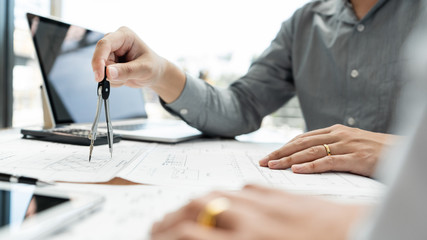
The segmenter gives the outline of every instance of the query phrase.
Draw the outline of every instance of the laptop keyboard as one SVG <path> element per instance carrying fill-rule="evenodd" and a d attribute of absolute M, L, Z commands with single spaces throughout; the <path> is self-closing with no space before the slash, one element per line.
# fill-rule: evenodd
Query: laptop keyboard
<path fill-rule="evenodd" d="M 60 133 L 68 135 L 71 135 L 81 137 L 85 137 L 87 138 L 90 133 L 90 130 L 78 129 L 50 129 L 52 130 L 47 130 L 47 131 L 55 133 Z M 98 135 L 107 135 L 105 134 L 99 133 Z"/>
<path fill-rule="evenodd" d="M 126 125 L 115 125 L 114 124 L 113 129 L 122 130 L 139 130 L 144 129 L 146 128 L 146 124 L 128 124 Z"/>
<path fill-rule="evenodd" d="M 67 143 L 72 144 L 89 146 L 91 142 L 88 137 L 90 133 L 90 129 L 70 128 L 55 128 L 53 129 L 21 129 L 21 134 L 22 132 L 24 138 L 31 138 L 62 143 Z M 107 133 L 98 131 L 96 139 L 94 143 L 95 146 L 105 144 L 107 144 Z M 121 138 L 120 135 L 114 134 L 113 137 L 113 142 L 115 143 L 119 142 Z"/>

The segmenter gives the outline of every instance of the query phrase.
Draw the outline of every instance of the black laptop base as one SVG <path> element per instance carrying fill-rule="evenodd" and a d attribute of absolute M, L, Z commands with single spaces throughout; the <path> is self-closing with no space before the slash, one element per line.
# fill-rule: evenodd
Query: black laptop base
<path fill-rule="evenodd" d="M 88 138 L 89 130 L 73 129 L 63 128 L 65 129 L 58 128 L 53 129 L 45 129 L 47 130 L 39 129 L 21 129 L 21 133 L 23 134 L 23 138 L 29 139 L 33 139 L 47 141 L 77 145 L 90 146 L 90 142 L 91 142 Z M 108 144 L 107 137 L 107 133 L 98 133 L 97 137 L 94 143 L 94 146 Z M 113 143 L 118 143 L 121 139 L 121 135 L 113 134 Z"/>

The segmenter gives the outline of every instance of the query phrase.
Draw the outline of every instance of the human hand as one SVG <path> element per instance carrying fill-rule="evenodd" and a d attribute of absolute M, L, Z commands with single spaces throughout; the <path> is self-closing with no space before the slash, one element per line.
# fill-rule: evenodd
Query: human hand
<path fill-rule="evenodd" d="M 296 173 L 317 173 L 331 171 L 340 171 L 353 173 L 366 176 L 372 176 L 374 172 L 384 146 L 388 145 L 392 145 L 395 140 L 396 136 L 388 134 L 377 133 L 349 127 L 342 125 L 335 125 L 330 127 L 316 130 L 305 133 L 298 136 L 279 149 L 271 153 L 259 161 L 260 166 L 267 167 L 274 169 L 286 169 L 291 167 L 292 171 Z M 326 148 L 323 144 L 327 144 L 330 150 L 331 155 L 328 155 Z"/>
<path fill-rule="evenodd" d="M 364 211 L 364 206 L 338 204 L 318 199 L 314 197 L 289 194 L 280 190 L 251 185 L 248 185 L 238 192 L 214 192 L 192 201 L 177 211 L 166 215 L 163 220 L 154 224 L 151 232 L 153 240 L 168 239 L 216 239 L 244 239 L 248 240 L 257 239 L 297 239 L 302 240 L 315 239 L 322 240 L 347 239 L 350 228 Z M 197 223 L 198 216 L 209 202 L 219 197 L 224 197 L 229 200 L 229 208 L 216 216 L 216 228 L 210 228 Z"/>
<path fill-rule="evenodd" d="M 167 102 L 171 102 L 177 98 L 183 89 L 185 82 L 185 74 L 179 69 L 171 63 L 158 55 L 152 50 L 132 31 L 125 27 L 121 27 L 115 32 L 107 34 L 97 44 L 92 60 L 92 66 L 95 76 L 95 80 L 98 82 L 102 81 L 104 74 L 104 67 L 107 66 L 107 79 L 113 87 L 116 87 L 124 85 L 136 88 L 145 87 L 149 87 L 158 93 L 160 97 Z"/>

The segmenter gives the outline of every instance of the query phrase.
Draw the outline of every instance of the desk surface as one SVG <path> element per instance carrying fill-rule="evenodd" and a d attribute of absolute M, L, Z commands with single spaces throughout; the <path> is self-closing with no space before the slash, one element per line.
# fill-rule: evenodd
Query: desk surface
<path fill-rule="evenodd" d="M 87 192 L 103 195 L 107 199 L 101 210 L 84 219 L 57 235 L 50 237 L 54 239 L 136 239 L 147 238 L 152 223 L 168 212 L 178 207 L 193 197 L 215 188 L 234 190 L 249 182 L 267 185 L 301 193 L 312 194 L 343 201 L 376 201 L 382 193 L 382 185 L 371 179 L 344 173 L 335 173 L 302 175 L 294 174 L 288 170 L 277 171 L 259 167 L 257 163 L 258 159 L 283 144 L 244 142 L 216 139 L 203 139 L 177 144 L 158 144 L 124 141 L 115 147 L 115 153 L 124 159 L 114 159 L 115 164 L 107 165 L 108 160 L 100 160 L 89 165 L 87 161 L 87 148 L 75 147 L 60 144 L 21 139 L 18 129 L 0 131 L 0 143 L 3 147 L 0 153 L 0 168 L 11 173 L 32 173 L 36 176 L 48 177 L 55 173 L 54 177 L 68 174 L 72 177 L 81 176 L 94 180 L 106 177 L 106 181 L 93 183 L 60 183 L 51 187 L 63 191 L 72 191 Z M 71 156 L 64 160 L 59 153 Z M 79 157 L 80 151 L 84 156 L 84 162 Z M 99 154 L 100 150 L 95 149 L 95 153 Z"/>

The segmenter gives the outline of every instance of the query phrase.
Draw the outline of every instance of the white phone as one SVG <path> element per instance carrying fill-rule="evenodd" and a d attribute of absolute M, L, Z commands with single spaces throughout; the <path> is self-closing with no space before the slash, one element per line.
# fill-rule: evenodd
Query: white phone
<path fill-rule="evenodd" d="M 83 194 L 57 191 L 57 189 L 41 188 L 31 185 L 6 183 L 0 182 L 0 239 L 41 239 L 55 231 L 67 226 L 76 220 L 96 210 L 102 205 L 104 198 L 100 196 L 89 194 Z"/>

